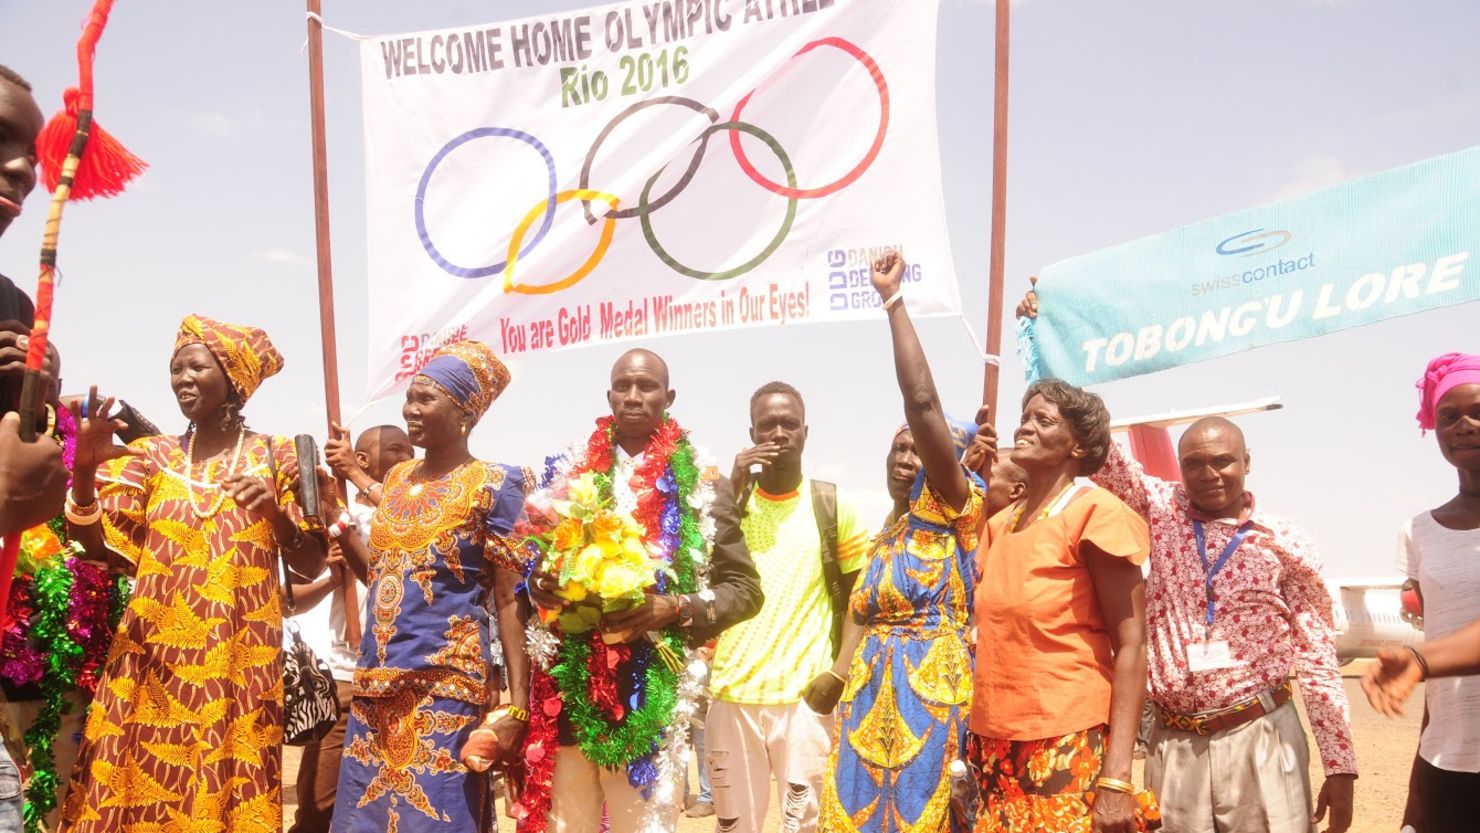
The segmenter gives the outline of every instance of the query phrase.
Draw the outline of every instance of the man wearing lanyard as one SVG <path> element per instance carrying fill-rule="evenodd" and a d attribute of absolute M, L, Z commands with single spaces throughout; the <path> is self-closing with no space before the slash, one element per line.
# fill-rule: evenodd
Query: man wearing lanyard
<path fill-rule="evenodd" d="M 1178 451 L 1183 483 L 1170 483 L 1149 475 L 1114 443 L 1107 464 L 1092 478 L 1148 519 L 1153 539 L 1146 608 L 1150 697 L 1156 709 L 1146 764 L 1146 781 L 1160 799 L 1166 829 L 1189 833 L 1260 831 L 1306 833 L 1329 815 L 1328 830 L 1340 833 L 1350 827 L 1356 770 L 1347 698 L 1341 681 L 1333 639 L 1333 613 L 1315 549 L 1308 537 L 1290 523 L 1256 510 L 1254 496 L 1243 488 L 1250 461 L 1241 430 L 1228 420 L 1214 417 L 1195 422 L 1181 438 Z M 1306 737 L 1292 702 L 1291 675 L 1296 677 L 1327 776 L 1312 812 Z"/>
<path fill-rule="evenodd" d="M 1149 695 L 1156 711 L 1146 764 L 1147 783 L 1160 799 L 1165 829 L 1182 833 L 1311 831 L 1327 815 L 1329 832 L 1344 833 L 1351 825 L 1356 768 L 1348 704 L 1334 648 L 1334 616 L 1313 543 L 1291 523 L 1257 512 L 1253 495 L 1243 489 L 1250 459 L 1240 428 L 1216 416 L 1195 422 L 1182 436 L 1178 449 L 1182 483 L 1170 483 L 1149 475 L 1114 442 L 1106 465 L 1092 478 L 1148 519 L 1153 539 L 1146 595 L 1146 623 Z M 1290 676 L 1296 676 L 1326 777 L 1311 812 L 1307 741 L 1291 701 Z M 1037 317 L 1039 300 L 1031 289 L 1015 309 L 1018 317 Z"/>

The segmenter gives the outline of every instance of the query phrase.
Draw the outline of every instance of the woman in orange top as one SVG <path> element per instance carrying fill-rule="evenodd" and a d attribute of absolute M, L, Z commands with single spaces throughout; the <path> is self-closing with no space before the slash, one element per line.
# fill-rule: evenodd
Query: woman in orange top
<path fill-rule="evenodd" d="M 1144 584 L 1140 566 L 1150 554 L 1147 523 L 1108 491 L 1075 481 L 1098 470 L 1107 458 L 1110 441 L 1108 413 L 1100 397 L 1056 380 L 1043 380 L 1028 388 L 1011 458 L 1029 474 L 1025 495 L 990 519 L 976 559 L 980 577 L 974 598 L 978 638 L 969 754 L 985 798 L 975 831 L 1047 831 L 1054 833 L 1128 833 L 1146 827 L 1130 784 L 1133 748 L 1146 685 L 1144 630 Z"/>

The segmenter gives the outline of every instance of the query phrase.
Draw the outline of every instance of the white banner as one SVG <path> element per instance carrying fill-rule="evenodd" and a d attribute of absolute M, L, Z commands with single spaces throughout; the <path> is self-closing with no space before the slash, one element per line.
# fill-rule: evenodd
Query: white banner
<path fill-rule="evenodd" d="M 901 245 L 910 264 L 906 300 L 917 314 L 958 314 L 959 296 L 945 226 L 936 138 L 934 89 L 937 0 L 651 0 L 467 28 L 368 38 L 362 44 L 369 255 L 369 397 L 383 397 L 411 375 L 437 346 L 454 337 L 477 337 L 507 355 L 708 330 L 846 320 L 877 315 L 879 300 L 869 286 L 869 258 L 883 248 Z"/>

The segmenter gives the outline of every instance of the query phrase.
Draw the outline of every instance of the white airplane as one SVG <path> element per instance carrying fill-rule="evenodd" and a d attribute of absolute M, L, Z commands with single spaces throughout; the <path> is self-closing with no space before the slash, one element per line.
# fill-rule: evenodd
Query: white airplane
<path fill-rule="evenodd" d="M 1374 657 L 1379 650 L 1419 644 L 1422 640 L 1422 618 L 1415 593 L 1403 591 L 1404 577 L 1328 580 L 1326 584 L 1332 599 L 1337 636 L 1335 641 L 1339 661 L 1344 664 L 1356 659 Z M 1111 431 L 1128 431 L 1131 452 L 1150 474 L 1173 481 L 1181 478 L 1169 429 L 1173 426 L 1187 424 L 1208 416 L 1231 417 L 1276 410 L 1283 407 L 1276 396 L 1242 404 L 1168 413 L 1111 422 Z"/>
<path fill-rule="evenodd" d="M 1412 601 L 1406 606 L 1402 589 L 1404 579 L 1388 577 L 1368 580 L 1360 579 L 1327 580 L 1327 585 L 1332 597 L 1337 631 L 1336 645 L 1339 660 L 1344 664 L 1354 659 L 1374 657 L 1379 650 L 1415 646 L 1422 643 L 1421 618 L 1413 616 Z"/>

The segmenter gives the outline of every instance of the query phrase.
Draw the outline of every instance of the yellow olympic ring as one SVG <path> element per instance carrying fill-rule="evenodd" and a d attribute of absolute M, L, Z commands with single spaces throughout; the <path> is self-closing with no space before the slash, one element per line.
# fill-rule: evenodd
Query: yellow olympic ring
<path fill-rule="evenodd" d="M 572 200 L 589 201 L 596 200 L 608 204 L 611 209 L 606 218 L 599 241 L 590 257 L 576 270 L 569 275 L 554 282 L 542 285 L 514 284 L 514 272 L 524 236 L 536 220 L 544 216 L 548 209 L 548 200 L 542 200 L 530 210 L 515 229 L 509 245 L 507 263 L 504 272 L 504 291 L 525 294 L 550 294 L 564 289 L 577 283 L 593 270 L 604 257 L 611 243 L 615 231 L 616 219 L 614 215 L 619 203 L 619 198 L 609 193 L 585 189 L 574 189 L 559 192 L 555 197 L 556 205 Z"/>

